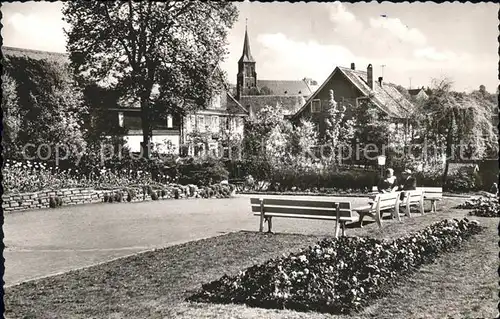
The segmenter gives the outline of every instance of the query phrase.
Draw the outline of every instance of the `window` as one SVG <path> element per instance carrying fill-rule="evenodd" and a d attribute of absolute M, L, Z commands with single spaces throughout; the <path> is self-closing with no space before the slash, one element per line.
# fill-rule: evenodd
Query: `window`
<path fill-rule="evenodd" d="M 212 131 L 216 132 L 219 131 L 219 117 L 217 116 L 212 116 L 212 123 L 211 127 Z"/>
<path fill-rule="evenodd" d="M 124 116 L 123 112 L 118 112 L 118 123 L 119 127 L 124 127 Z"/>
<path fill-rule="evenodd" d="M 204 130 L 205 132 L 205 120 L 203 115 L 199 116 L 198 117 L 198 130 L 203 132 Z"/>
<path fill-rule="evenodd" d="M 220 108 L 221 106 L 221 98 L 220 94 L 216 93 L 218 94 L 214 94 L 212 98 L 212 107 L 215 108 Z"/>
<path fill-rule="evenodd" d="M 173 119 L 172 115 L 168 114 L 170 115 L 167 115 L 167 128 L 173 128 Z"/>
<path fill-rule="evenodd" d="M 321 100 L 317 99 L 316 99 L 312 101 L 311 106 L 311 112 L 313 113 L 317 113 L 321 112 Z"/>

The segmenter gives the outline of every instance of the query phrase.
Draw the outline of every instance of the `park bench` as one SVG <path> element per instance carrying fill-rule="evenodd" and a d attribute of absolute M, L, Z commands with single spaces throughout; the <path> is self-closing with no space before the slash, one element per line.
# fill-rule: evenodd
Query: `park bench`
<path fill-rule="evenodd" d="M 416 190 L 402 191 L 403 194 L 404 192 L 404 197 L 402 201 L 400 201 L 400 206 L 401 206 L 405 207 L 405 211 L 404 215 L 411 217 L 410 212 L 411 205 L 412 206 L 416 206 L 421 214 L 424 214 L 424 194 L 422 190 L 418 189 Z"/>
<path fill-rule="evenodd" d="M 343 237 L 345 234 L 346 222 L 356 222 L 359 216 L 354 216 L 352 211 L 350 202 L 341 202 L 332 200 L 328 201 L 313 200 L 307 199 L 289 199 L 267 198 L 251 198 L 250 200 L 253 214 L 260 217 L 259 231 L 263 232 L 264 220 L 268 222 L 268 232 L 272 231 L 272 217 L 294 218 L 328 220 L 336 220 L 335 234 L 337 238 L 341 227 Z"/>
<path fill-rule="evenodd" d="M 443 194 L 442 187 L 417 187 L 417 190 L 422 190 L 423 194 L 424 200 L 427 200 L 431 202 L 431 212 L 436 212 L 437 207 L 436 202 L 442 200 Z"/>
<path fill-rule="evenodd" d="M 382 225 L 382 214 L 384 211 L 393 210 L 393 217 L 398 219 L 400 221 L 399 205 L 400 199 L 400 192 L 392 192 L 390 193 L 377 193 L 371 204 L 366 205 L 353 208 L 360 216 L 359 220 L 360 222 L 360 227 L 363 227 L 362 223 L 365 216 L 368 216 L 374 219 L 380 228 Z"/>

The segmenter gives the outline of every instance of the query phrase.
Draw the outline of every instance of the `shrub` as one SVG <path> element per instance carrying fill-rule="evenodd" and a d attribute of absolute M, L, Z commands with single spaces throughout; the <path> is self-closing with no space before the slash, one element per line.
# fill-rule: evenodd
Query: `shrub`
<path fill-rule="evenodd" d="M 154 200 L 158 200 L 158 196 L 156 192 L 152 192 L 151 195 L 151 199 Z"/>
<path fill-rule="evenodd" d="M 56 208 L 57 204 L 55 198 L 51 196 L 50 198 L 49 196 L 49 207 L 52 208 Z"/>
<path fill-rule="evenodd" d="M 456 173 L 448 177 L 446 183 L 445 188 L 450 191 L 465 192 L 477 190 L 480 190 L 482 187 L 481 177 L 478 173 L 467 167 L 464 167 L 459 169 Z"/>
<path fill-rule="evenodd" d="M 107 194 L 109 193 L 104 193 L 103 198 L 104 202 L 108 202 L 109 201 L 109 197 L 111 197 Z"/>
<path fill-rule="evenodd" d="M 228 303 L 243 303 L 253 306 L 269 308 L 284 308 L 305 311 L 316 311 L 332 313 L 348 313 L 366 306 L 370 300 L 378 297 L 387 288 L 400 282 L 402 276 L 411 272 L 421 265 L 433 261 L 440 253 L 455 249 L 466 239 L 480 232 L 482 228 L 477 221 L 461 220 L 443 220 L 420 231 L 392 241 L 381 241 L 373 238 L 343 237 L 336 239 L 326 239 L 300 252 L 268 261 L 262 264 L 253 266 L 232 277 L 225 275 L 220 279 L 203 285 L 200 291 L 187 299 L 193 301 Z"/>
<path fill-rule="evenodd" d="M 118 202 L 122 202 L 123 196 L 124 195 L 120 192 L 116 192 L 114 196 L 115 197 L 115 201 Z"/>
<path fill-rule="evenodd" d="M 167 194 L 165 189 L 161 189 L 161 196 L 163 199 L 166 195 Z"/>
<path fill-rule="evenodd" d="M 190 163 L 187 163 L 179 166 L 179 183 L 186 185 L 189 184 L 194 184 L 200 186 L 205 185 L 209 185 L 213 183 L 217 183 L 224 180 L 228 179 L 229 174 L 222 162 L 214 159 L 210 159 L 203 161 L 194 161 Z"/>
<path fill-rule="evenodd" d="M 180 197 L 180 192 L 178 188 L 175 188 L 174 191 L 174 197 L 175 199 L 179 199 Z"/>
<path fill-rule="evenodd" d="M 468 214 L 481 217 L 500 217 L 500 208 L 499 201 L 497 197 L 479 197 L 468 200 L 464 203 L 457 206 L 457 208 L 464 209 L 469 209 L 472 211 Z"/>

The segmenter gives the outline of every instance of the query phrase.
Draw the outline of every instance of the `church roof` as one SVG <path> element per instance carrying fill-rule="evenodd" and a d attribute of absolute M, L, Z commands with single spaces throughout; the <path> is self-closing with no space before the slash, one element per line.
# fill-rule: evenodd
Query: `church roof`
<path fill-rule="evenodd" d="M 313 93 L 311 89 L 308 85 L 304 80 L 257 80 L 257 86 L 260 88 L 266 87 L 270 89 L 273 95 L 295 95 L 308 96 Z"/>
<path fill-rule="evenodd" d="M 265 107 L 268 106 L 274 107 L 279 103 L 283 108 L 285 110 L 285 114 L 293 114 L 297 112 L 304 103 L 305 101 L 304 97 L 299 95 L 255 95 L 253 96 L 242 96 L 240 99 L 240 103 L 246 108 L 250 108 L 249 112 L 255 114 Z"/>
<path fill-rule="evenodd" d="M 243 48 L 243 52 L 239 62 L 255 62 L 251 54 L 250 45 L 247 30 L 245 30 L 245 35 Z"/>

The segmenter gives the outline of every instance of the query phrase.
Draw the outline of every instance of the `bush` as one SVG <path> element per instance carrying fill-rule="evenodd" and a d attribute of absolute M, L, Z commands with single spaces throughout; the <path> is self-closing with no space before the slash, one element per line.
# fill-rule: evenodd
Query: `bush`
<path fill-rule="evenodd" d="M 457 206 L 457 208 L 464 209 L 469 209 L 472 211 L 468 214 L 481 217 L 500 217 L 500 208 L 499 201 L 497 197 L 479 197 L 468 200 L 464 203 Z"/>
<path fill-rule="evenodd" d="M 459 169 L 456 173 L 452 175 L 447 177 L 447 181 L 445 187 L 447 191 L 466 192 L 480 190 L 482 187 L 482 183 L 480 175 L 476 172 L 469 168 L 465 167 Z"/>
<path fill-rule="evenodd" d="M 213 183 L 218 183 L 224 180 L 228 179 L 229 174 L 222 162 L 214 159 L 210 159 L 206 161 L 200 161 L 183 164 L 179 168 L 180 177 L 179 178 L 179 183 L 186 185 L 189 184 L 194 184 L 200 186 L 209 185 Z"/>
<path fill-rule="evenodd" d="M 56 208 L 57 204 L 55 199 L 54 197 L 50 197 L 49 200 L 49 207 L 52 208 Z"/>
<path fill-rule="evenodd" d="M 464 240 L 482 231 L 477 221 L 461 220 L 443 220 L 420 231 L 392 241 L 382 241 L 370 238 L 346 237 L 335 239 L 325 239 L 314 246 L 297 253 L 270 260 L 262 264 L 251 267 L 232 277 L 225 275 L 220 279 L 203 285 L 200 291 L 187 299 L 199 302 L 242 303 L 259 307 L 335 313 L 349 313 L 369 304 L 370 300 L 379 297 L 382 292 L 389 287 L 400 282 L 403 275 L 410 273 L 423 264 L 432 262 L 440 253 L 457 248 Z"/>
<path fill-rule="evenodd" d="M 151 195 L 151 199 L 154 200 L 158 200 L 158 196 L 156 192 L 152 192 Z"/>
<path fill-rule="evenodd" d="M 378 177 L 378 172 L 374 171 L 362 170 L 358 171 L 354 170 L 348 171 L 320 170 L 315 170 L 311 169 L 307 170 L 298 170 L 291 167 L 280 170 L 275 174 L 271 181 L 271 184 L 279 184 L 279 191 L 303 190 L 301 191 L 323 188 L 336 188 L 340 190 L 353 190 L 362 191 L 375 185 Z"/>

